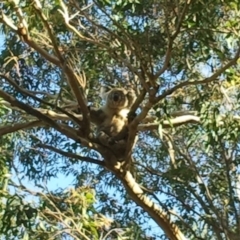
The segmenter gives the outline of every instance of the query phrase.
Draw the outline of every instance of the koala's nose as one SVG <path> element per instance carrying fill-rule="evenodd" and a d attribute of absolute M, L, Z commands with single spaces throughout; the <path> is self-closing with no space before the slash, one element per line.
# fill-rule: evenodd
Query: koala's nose
<path fill-rule="evenodd" d="M 119 101 L 119 97 L 118 94 L 114 94 L 113 99 L 115 101 Z"/>

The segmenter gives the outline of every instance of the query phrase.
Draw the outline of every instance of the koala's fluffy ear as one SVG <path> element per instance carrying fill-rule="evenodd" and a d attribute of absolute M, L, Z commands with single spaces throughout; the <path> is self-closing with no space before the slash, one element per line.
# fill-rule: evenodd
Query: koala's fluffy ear
<path fill-rule="evenodd" d="M 101 86 L 100 91 L 100 98 L 101 96 L 102 100 L 106 100 L 107 96 L 109 92 L 110 90 L 111 92 L 111 88 L 110 88 L 106 86 Z"/>

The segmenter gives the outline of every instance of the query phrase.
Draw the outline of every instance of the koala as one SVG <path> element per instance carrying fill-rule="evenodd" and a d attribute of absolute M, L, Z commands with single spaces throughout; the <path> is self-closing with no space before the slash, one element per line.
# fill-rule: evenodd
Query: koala
<path fill-rule="evenodd" d="M 96 135 L 101 144 L 107 147 L 112 150 L 116 157 L 120 159 L 124 156 L 125 152 L 128 135 L 128 113 L 136 98 L 136 96 L 133 90 L 127 90 L 123 88 L 113 88 L 102 96 L 105 101 L 105 105 L 98 109 L 90 108 L 90 119 L 92 123 L 96 126 Z"/>

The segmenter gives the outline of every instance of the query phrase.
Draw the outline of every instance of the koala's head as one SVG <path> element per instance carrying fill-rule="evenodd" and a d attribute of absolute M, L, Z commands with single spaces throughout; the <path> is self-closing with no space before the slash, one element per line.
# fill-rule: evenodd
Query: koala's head
<path fill-rule="evenodd" d="M 104 94 L 103 99 L 106 101 L 106 105 L 111 108 L 117 109 L 121 109 L 125 108 L 129 106 L 129 102 L 128 91 L 122 88 L 114 88 Z"/>

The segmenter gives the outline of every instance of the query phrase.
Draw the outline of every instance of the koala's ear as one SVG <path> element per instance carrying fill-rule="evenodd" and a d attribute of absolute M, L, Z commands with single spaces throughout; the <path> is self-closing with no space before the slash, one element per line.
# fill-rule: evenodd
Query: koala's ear
<path fill-rule="evenodd" d="M 111 90 L 111 88 L 105 86 L 101 86 L 100 91 L 100 98 L 101 96 L 102 100 L 106 100 L 108 94 Z"/>

